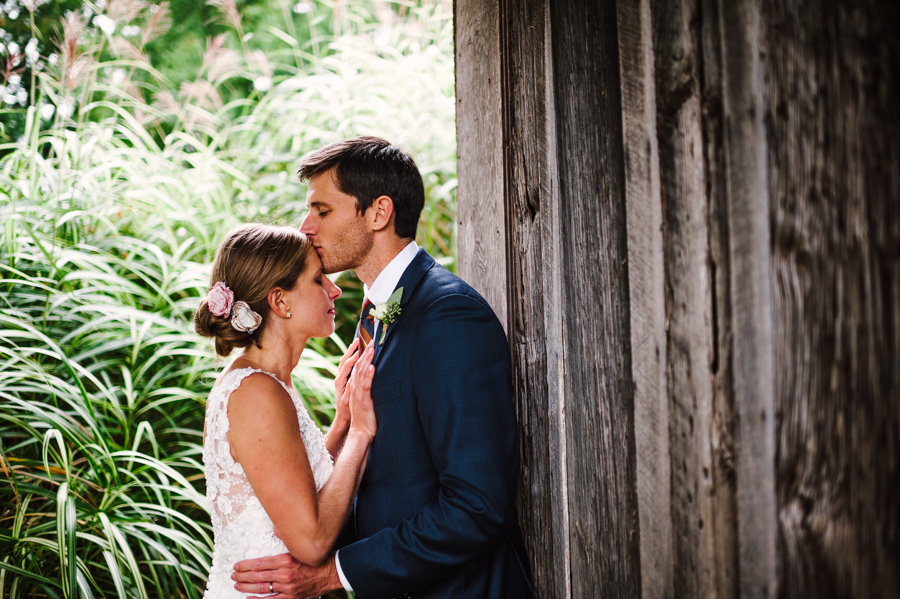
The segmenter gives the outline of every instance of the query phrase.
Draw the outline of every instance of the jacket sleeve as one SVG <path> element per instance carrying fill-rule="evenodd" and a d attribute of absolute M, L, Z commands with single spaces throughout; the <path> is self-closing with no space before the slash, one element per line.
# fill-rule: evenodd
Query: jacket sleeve
<path fill-rule="evenodd" d="M 390 598 L 414 591 L 449 575 L 507 537 L 516 519 L 515 499 L 518 470 L 518 447 L 515 409 L 511 395 L 509 351 L 504 332 L 492 311 L 479 299 L 461 294 L 442 297 L 427 309 L 413 336 L 411 356 L 412 387 L 420 420 L 440 483 L 440 492 L 409 519 L 341 549 L 341 563 L 344 572 L 360 599 Z"/>

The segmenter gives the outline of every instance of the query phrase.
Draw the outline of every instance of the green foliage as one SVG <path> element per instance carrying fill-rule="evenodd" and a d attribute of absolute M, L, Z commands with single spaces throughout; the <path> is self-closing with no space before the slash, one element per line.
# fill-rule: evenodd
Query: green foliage
<path fill-rule="evenodd" d="M 448 6 L 383 5 L 391 10 L 350 10 L 338 21 L 311 13 L 305 35 L 296 33 L 295 12 L 283 26 L 265 25 L 268 36 L 213 38 L 199 56 L 200 70 L 177 87 L 155 69 L 137 42 L 95 33 L 70 20 L 65 41 L 72 51 L 37 74 L 36 102 L 21 113 L 22 136 L 0 147 L 0 555 L 0 597 L 200 597 L 208 570 L 212 544 L 200 457 L 205 399 L 223 361 L 216 359 L 209 343 L 192 333 L 191 314 L 208 285 L 209 265 L 218 241 L 228 229 L 245 220 L 299 224 L 306 190 L 294 175 L 302 155 L 330 141 L 358 134 L 379 134 L 411 149 L 426 179 L 427 202 L 417 241 L 452 266 L 455 211 L 455 159 L 452 36 Z M 294 383 L 319 423 L 326 427 L 333 413 L 331 378 L 359 305 L 359 283 L 350 272 L 336 278 L 346 292 L 339 302 L 339 327 L 332 339 L 311 341 L 294 375 Z M 42 119 L 40 101 L 73 108 Z M 267 38 L 265 53 L 252 43 Z M 343 36 L 330 37 L 337 21 Z"/>

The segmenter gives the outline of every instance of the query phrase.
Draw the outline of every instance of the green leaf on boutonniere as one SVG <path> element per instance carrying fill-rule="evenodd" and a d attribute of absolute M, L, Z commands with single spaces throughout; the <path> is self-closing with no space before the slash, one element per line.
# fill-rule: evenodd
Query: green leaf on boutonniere
<path fill-rule="evenodd" d="M 402 299 L 403 288 L 401 287 L 395 290 L 386 302 L 375 302 L 375 306 L 369 314 L 382 323 L 382 334 L 378 345 L 383 344 L 388 326 L 394 322 L 401 311 L 400 303 Z"/>

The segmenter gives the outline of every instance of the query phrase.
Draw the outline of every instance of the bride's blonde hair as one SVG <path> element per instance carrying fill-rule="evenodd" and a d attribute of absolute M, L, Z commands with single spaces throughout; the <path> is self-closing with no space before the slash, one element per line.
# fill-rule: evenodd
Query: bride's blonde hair
<path fill-rule="evenodd" d="M 277 287 L 290 291 L 306 267 L 306 261 L 311 245 L 305 234 L 293 227 L 258 224 L 244 224 L 230 231 L 220 245 L 215 256 L 209 288 L 222 281 L 234 294 L 234 301 L 243 301 L 262 317 L 262 323 L 252 334 L 233 328 L 229 315 L 218 316 L 209 311 L 207 297 L 202 298 L 194 317 L 194 330 L 202 336 L 215 338 L 215 352 L 224 357 L 229 356 L 235 347 L 247 347 L 252 343 L 259 346 L 259 340 L 268 320 L 270 310 L 267 299 L 269 292 Z"/>

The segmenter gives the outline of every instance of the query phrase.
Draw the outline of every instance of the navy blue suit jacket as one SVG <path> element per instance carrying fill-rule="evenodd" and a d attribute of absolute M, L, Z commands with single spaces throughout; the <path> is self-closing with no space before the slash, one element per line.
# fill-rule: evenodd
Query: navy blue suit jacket
<path fill-rule="evenodd" d="M 406 595 L 418 598 L 533 598 L 527 562 L 517 522 L 515 502 L 518 471 L 518 443 L 508 347 L 504 331 L 487 302 L 467 284 L 440 266 L 421 249 L 397 285 L 404 288 L 400 314 L 389 328 L 383 344 L 377 346 L 374 361 L 376 369 L 372 392 L 378 424 L 353 514 L 357 541 L 340 548 L 340 567 L 360 599 L 387 599 Z"/>

